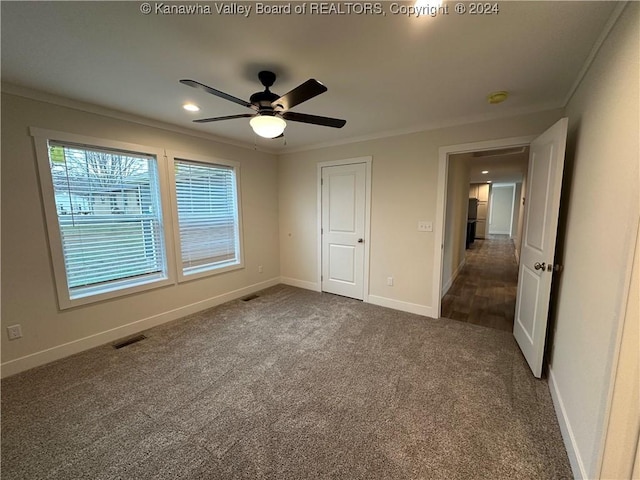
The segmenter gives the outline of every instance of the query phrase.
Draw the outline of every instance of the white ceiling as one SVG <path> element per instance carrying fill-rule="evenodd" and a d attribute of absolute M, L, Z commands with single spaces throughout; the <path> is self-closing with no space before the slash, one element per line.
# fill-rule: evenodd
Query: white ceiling
<path fill-rule="evenodd" d="M 199 2 L 212 8 L 212 15 L 165 15 L 140 13 L 140 2 L 1 2 L 2 81 L 12 84 L 203 132 L 232 141 L 275 151 L 291 150 L 455 124 L 564 106 L 617 2 L 500 2 L 498 15 L 456 15 L 451 1 L 449 15 L 415 18 L 391 14 L 391 2 L 382 2 L 383 15 L 255 15 L 217 15 L 214 3 Z M 282 95 L 309 78 L 315 78 L 327 85 L 329 91 L 296 107 L 292 111 L 347 119 L 342 130 L 289 122 L 285 141 L 256 139 L 245 118 L 201 125 L 191 123 L 191 119 L 251 112 L 246 108 L 177 83 L 181 78 L 191 78 L 243 99 L 262 89 L 256 72 L 268 68 L 280 75 L 272 90 Z M 512 96 L 501 105 L 489 105 L 485 100 L 489 91 L 508 90 Z M 180 106 L 190 100 L 202 108 L 196 115 L 185 112 Z"/>
<path fill-rule="evenodd" d="M 503 152 L 493 151 L 494 154 L 486 156 L 475 156 L 474 153 L 455 154 L 450 156 L 450 161 L 461 161 L 468 162 L 469 168 L 469 183 L 483 183 L 487 181 L 494 183 L 517 183 L 522 181 L 526 172 L 528 167 L 529 147 L 524 147 L 517 154 L 513 151 L 521 149 L 504 149 Z M 489 171 L 484 175 L 482 171 Z"/>

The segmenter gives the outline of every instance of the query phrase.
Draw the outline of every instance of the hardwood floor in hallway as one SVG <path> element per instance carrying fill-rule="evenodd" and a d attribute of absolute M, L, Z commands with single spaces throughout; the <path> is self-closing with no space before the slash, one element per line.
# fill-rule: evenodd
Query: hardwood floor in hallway
<path fill-rule="evenodd" d="M 517 286 L 518 266 L 516 262 L 514 244 L 508 235 L 490 235 L 487 239 L 475 241 L 466 252 L 466 263 L 442 301 L 442 317 L 466 322 L 506 331 L 512 331 L 513 327 Z"/>

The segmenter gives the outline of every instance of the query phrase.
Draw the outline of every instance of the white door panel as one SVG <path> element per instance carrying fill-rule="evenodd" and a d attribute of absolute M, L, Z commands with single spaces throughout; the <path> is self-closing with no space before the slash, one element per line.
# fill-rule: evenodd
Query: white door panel
<path fill-rule="evenodd" d="M 355 234 L 357 227 L 356 223 L 357 221 L 355 209 L 357 207 L 355 198 L 357 185 L 356 184 L 357 179 L 353 172 L 349 172 L 345 174 L 329 174 L 328 179 L 329 208 L 328 227 L 329 231 L 333 233 L 348 233 Z"/>
<path fill-rule="evenodd" d="M 520 257 L 519 276 L 514 326 L 514 335 L 535 377 L 541 377 L 544 353 L 552 276 L 555 257 L 555 249 L 567 130 L 568 120 L 564 117 L 531 143 L 528 173 L 528 180 L 523 239 Z"/>
<path fill-rule="evenodd" d="M 532 151 L 532 155 L 531 166 L 529 172 L 531 189 L 529 195 L 530 208 L 529 213 L 528 226 L 525 237 L 525 241 L 528 246 L 540 252 L 544 251 L 545 231 L 547 219 L 548 200 L 551 176 L 554 174 L 551 163 L 554 153 L 552 144 L 548 145 L 541 145 L 540 152 Z"/>
<path fill-rule="evenodd" d="M 329 244 L 328 257 L 329 268 L 328 272 L 329 276 L 328 280 L 331 281 L 346 282 L 351 284 L 355 284 L 356 278 L 355 269 L 356 263 L 355 258 L 357 253 L 354 246 L 347 245 Z"/>
<path fill-rule="evenodd" d="M 354 164 L 322 167 L 322 290 L 328 292 L 359 299 L 364 299 L 364 257 L 366 178 L 366 164 Z"/>
<path fill-rule="evenodd" d="M 534 320 L 536 315 L 537 298 L 540 287 L 539 276 L 536 272 L 525 265 L 520 271 L 520 276 L 518 283 L 522 291 L 521 300 L 518 305 L 516 315 L 517 322 L 524 333 L 528 341 L 532 342 L 535 335 L 535 324 Z"/>

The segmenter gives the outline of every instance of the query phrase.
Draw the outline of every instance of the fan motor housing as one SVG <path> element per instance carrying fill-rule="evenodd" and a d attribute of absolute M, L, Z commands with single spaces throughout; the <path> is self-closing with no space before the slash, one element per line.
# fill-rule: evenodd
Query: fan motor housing
<path fill-rule="evenodd" d="M 271 93 L 268 89 L 262 92 L 257 92 L 250 96 L 250 102 L 259 107 L 260 110 L 264 109 L 268 110 L 273 109 L 271 104 L 280 97 L 280 96 L 272 92 Z"/>

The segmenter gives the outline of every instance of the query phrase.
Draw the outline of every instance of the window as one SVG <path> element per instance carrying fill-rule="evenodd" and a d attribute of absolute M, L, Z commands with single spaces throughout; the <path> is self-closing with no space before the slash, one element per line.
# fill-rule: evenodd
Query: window
<path fill-rule="evenodd" d="M 242 268 L 241 215 L 239 195 L 239 163 L 186 155 L 169 154 L 160 149 L 32 128 L 31 133 L 35 141 L 43 200 L 59 303 L 62 309 L 172 284 L 177 280 L 189 280 Z"/>
<path fill-rule="evenodd" d="M 173 157 L 174 190 L 175 208 L 178 227 L 176 234 L 176 242 L 180 255 L 178 263 L 181 267 L 180 279 L 189 279 L 241 267 L 239 207 L 237 191 L 237 165 L 232 163 L 223 164 L 218 161 L 196 161 Z"/>
<path fill-rule="evenodd" d="M 159 153 L 142 153 L 152 150 L 123 144 L 112 145 L 76 141 L 66 139 L 64 134 L 51 137 L 56 132 L 40 132 L 34 128 L 53 260 L 60 306 L 64 308 L 170 283 L 160 187 L 161 183 L 158 161 Z"/>

